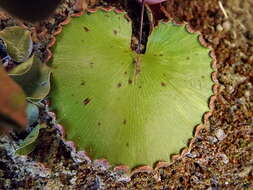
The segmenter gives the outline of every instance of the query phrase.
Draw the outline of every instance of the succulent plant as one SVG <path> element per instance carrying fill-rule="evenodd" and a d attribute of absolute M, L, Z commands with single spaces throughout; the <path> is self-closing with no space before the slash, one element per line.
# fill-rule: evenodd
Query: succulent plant
<path fill-rule="evenodd" d="M 15 62 L 17 65 L 9 71 L 9 77 L 0 64 L 0 93 L 2 96 L 0 103 L 0 121 L 1 129 L 8 127 L 8 126 L 15 127 L 22 126 L 19 128 L 24 129 L 28 126 L 32 127 L 29 133 L 25 139 L 21 139 L 17 148 L 16 154 L 27 154 L 31 152 L 36 145 L 39 129 L 42 128 L 39 124 L 39 108 L 34 104 L 28 102 L 31 101 L 42 100 L 48 93 L 50 88 L 49 80 L 50 76 L 50 72 L 48 67 L 40 62 L 34 55 L 31 55 L 33 47 L 30 32 L 22 27 L 15 26 L 13 27 L 8 27 L 0 32 L 0 39 L 3 40 L 5 48 L 7 51 L 5 54 L 10 60 Z M 25 91 L 23 92 L 20 87 Z M 14 81 L 18 83 L 17 85 Z"/>
<path fill-rule="evenodd" d="M 41 125 L 37 125 L 37 127 L 36 125 L 30 133 L 29 133 L 25 139 L 20 141 L 19 145 L 16 150 L 15 153 L 19 155 L 27 155 L 32 152 L 35 148 L 38 142 L 37 139 L 38 138 L 40 129 L 42 128 Z"/>
<path fill-rule="evenodd" d="M 42 63 L 35 55 L 32 55 L 33 43 L 31 37 L 31 32 L 24 28 L 16 26 L 12 26 L 14 27 L 9 27 L 5 29 L 0 32 L 0 39 L 2 39 L 6 47 L 8 54 L 12 60 L 19 64 L 9 71 L 9 75 L 21 86 L 26 94 L 27 98 L 25 99 L 32 101 L 37 101 L 42 99 L 49 93 L 50 87 L 50 78 L 51 72 L 47 65 Z"/>
<path fill-rule="evenodd" d="M 30 31 L 27 30 L 23 28 L 16 26 L 12 26 L 14 27 L 9 27 L 1 31 L 0 32 L 0 40 L 1 38 L 4 42 L 6 46 L 8 53 L 14 61 L 21 63 L 27 60 L 31 54 L 32 50 L 32 42 L 31 35 Z"/>
<path fill-rule="evenodd" d="M 179 26 L 171 22 L 165 23 L 161 21 L 149 37 L 145 54 L 137 54 L 130 48 L 131 36 L 131 23 L 122 12 L 99 10 L 94 13 L 85 14 L 75 19 L 66 25 L 56 39 L 57 43 L 53 48 L 52 73 L 53 71 L 52 89 L 50 93 L 50 98 L 52 102 L 52 108 L 56 110 L 57 115 L 67 132 L 67 139 L 75 142 L 80 150 L 86 150 L 91 157 L 97 159 L 106 157 L 113 166 L 124 164 L 133 167 L 140 165 L 153 165 L 156 161 L 163 160 L 168 161 L 171 154 L 178 153 L 180 149 L 187 145 L 187 141 L 191 138 L 195 126 L 201 123 L 201 118 L 208 109 L 208 100 L 212 93 L 211 66 L 211 59 L 208 54 L 210 50 L 199 44 L 198 35 L 189 33 L 184 26 Z"/>
<path fill-rule="evenodd" d="M 19 65 L 9 72 L 9 75 L 22 87 L 26 94 L 27 98 L 27 100 L 35 102 L 40 100 L 46 97 L 49 92 L 50 88 L 50 79 L 51 73 L 50 69 L 47 65 L 42 63 L 36 56 L 32 56 L 25 62 Z"/>
<path fill-rule="evenodd" d="M 0 93 L 1 97 L 0 102 L 0 133 L 3 128 L 7 129 L 7 127 L 13 127 L 20 130 L 25 128 L 27 125 L 26 111 L 25 113 L 26 106 L 25 95 L 23 91 L 8 75 L 1 64 L 5 65 L 4 64 L 4 60 L 10 59 L 15 62 L 18 63 L 26 61 L 29 57 L 31 53 L 32 49 L 32 42 L 31 37 L 29 31 L 19 27 L 15 26 L 13 27 L 9 27 L 1 31 L 0 32 L 0 38 L 3 42 L 2 46 L 4 46 L 5 56 L 1 57 L 0 74 Z M 26 67 L 25 64 L 21 64 L 19 67 L 23 68 Z"/>

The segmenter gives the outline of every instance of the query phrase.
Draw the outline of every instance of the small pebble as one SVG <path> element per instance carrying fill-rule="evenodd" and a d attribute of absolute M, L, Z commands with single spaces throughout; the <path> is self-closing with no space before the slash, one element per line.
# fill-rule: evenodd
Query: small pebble
<path fill-rule="evenodd" d="M 212 136 L 208 136 L 207 138 L 210 143 L 213 144 L 214 144 L 218 141 L 217 138 L 216 138 Z"/>
<path fill-rule="evenodd" d="M 222 26 L 224 30 L 225 31 L 229 31 L 231 28 L 231 23 L 229 21 L 225 21 L 222 25 Z"/>
<path fill-rule="evenodd" d="M 216 27 L 216 30 L 220 32 L 224 29 L 223 28 L 219 23 Z"/>
<path fill-rule="evenodd" d="M 245 95 L 248 99 L 249 98 L 251 94 L 249 90 L 248 90 L 246 92 L 245 90 Z"/>
<path fill-rule="evenodd" d="M 225 164 L 229 163 L 229 159 L 228 158 L 225 154 L 221 153 L 219 155 L 220 159 L 221 157 L 224 164 Z"/>
<path fill-rule="evenodd" d="M 237 39 L 237 35 L 235 31 L 233 31 L 231 37 L 234 41 L 235 40 Z"/>
<path fill-rule="evenodd" d="M 186 153 L 185 156 L 189 158 L 195 158 L 197 156 L 195 155 L 190 153 Z"/>
<path fill-rule="evenodd" d="M 218 129 L 217 131 L 216 129 L 215 135 L 219 141 L 223 141 L 221 140 L 225 139 L 226 136 L 223 130 L 222 129 Z"/>

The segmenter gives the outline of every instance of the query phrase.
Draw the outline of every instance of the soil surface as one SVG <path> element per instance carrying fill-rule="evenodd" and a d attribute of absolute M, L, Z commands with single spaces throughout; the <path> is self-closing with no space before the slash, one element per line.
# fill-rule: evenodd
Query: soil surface
<path fill-rule="evenodd" d="M 156 19 L 168 17 L 179 23 L 188 22 L 193 29 L 202 33 L 206 43 L 214 49 L 216 60 L 217 77 L 214 93 L 215 99 L 211 108 L 212 112 L 204 128 L 196 132 L 192 142 L 191 148 L 171 164 L 152 171 L 140 171 L 130 176 L 121 170 L 112 170 L 104 160 L 92 161 L 85 155 L 76 152 L 72 145 L 63 140 L 60 128 L 53 113 L 51 113 L 46 102 L 41 109 L 40 121 L 47 123 L 48 127 L 41 130 L 38 146 L 28 157 L 14 155 L 14 150 L 17 142 L 22 135 L 13 134 L 0 139 L 0 189 L 50 189 L 92 189 L 174 189 L 179 190 L 190 189 L 217 190 L 221 189 L 232 190 L 253 189 L 253 1 L 249 0 L 170 0 L 161 4 L 162 13 L 158 7 L 152 7 L 156 14 Z M 42 22 L 34 24 L 23 22 L 12 18 L 4 13 L 0 14 L 0 29 L 14 25 L 24 25 L 33 32 L 33 39 L 35 43 L 34 51 L 45 61 L 48 57 L 47 46 L 50 41 L 52 34 L 63 20 L 72 13 L 80 11 L 80 7 L 113 6 L 126 10 L 133 21 L 134 28 L 138 28 L 139 6 L 132 0 L 97 1 L 93 0 L 81 1 L 66 0 L 53 16 Z M 150 28 L 148 22 L 148 17 L 146 12 L 145 21 L 145 33 L 143 43 L 144 45 Z M 134 37 L 139 33 L 134 30 Z"/>

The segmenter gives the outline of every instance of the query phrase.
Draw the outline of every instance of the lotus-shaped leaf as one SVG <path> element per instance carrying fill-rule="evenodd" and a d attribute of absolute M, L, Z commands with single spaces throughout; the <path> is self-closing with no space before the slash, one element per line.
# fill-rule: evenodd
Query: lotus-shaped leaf
<path fill-rule="evenodd" d="M 198 35 L 189 33 L 185 27 L 176 25 L 171 22 L 166 23 L 160 22 L 149 37 L 145 54 L 136 54 L 130 47 L 132 33 L 130 21 L 126 18 L 124 13 L 118 13 L 111 11 L 98 10 L 96 13 L 86 14 L 74 19 L 64 27 L 62 31 L 57 37 L 57 43 L 54 48 L 54 57 L 52 62 L 53 86 L 50 96 L 52 102 L 52 106 L 56 111 L 58 120 L 60 120 L 67 132 L 67 139 L 76 142 L 79 149 L 85 150 L 94 158 L 107 158 L 112 165 L 126 164 L 132 167 L 144 164 L 152 165 L 159 160 L 164 160 L 168 161 L 171 154 L 178 153 L 180 149 L 186 146 L 188 141 L 192 136 L 194 127 L 200 123 L 204 113 L 208 110 L 208 100 L 212 93 L 211 66 L 210 50 L 202 46 L 198 39 Z"/>

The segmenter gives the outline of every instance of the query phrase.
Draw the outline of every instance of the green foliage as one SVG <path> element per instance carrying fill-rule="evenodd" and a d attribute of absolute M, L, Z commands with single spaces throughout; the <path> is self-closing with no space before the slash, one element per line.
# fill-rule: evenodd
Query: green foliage
<path fill-rule="evenodd" d="M 50 69 L 44 64 L 42 64 L 34 55 L 29 58 L 31 51 L 32 44 L 30 32 L 19 27 L 10 27 L 0 32 L 0 38 L 3 39 L 7 47 L 8 53 L 14 60 L 21 63 L 9 72 L 9 74 L 20 86 L 19 86 L 12 80 L 8 76 L 4 71 L 0 64 L 0 95 L 2 96 L 0 100 L 0 126 L 1 124 L 0 132 L 2 133 L 6 127 L 13 127 L 22 126 L 23 128 L 26 126 L 31 126 L 38 123 L 39 115 L 39 111 L 36 105 L 28 103 L 26 107 L 25 99 L 25 93 L 19 88 L 22 87 L 28 97 L 26 99 L 33 100 L 39 100 L 44 98 L 49 93 L 50 85 L 49 78 L 50 80 Z M 41 125 L 37 125 L 21 143 L 16 152 L 18 154 L 27 155 L 35 148 Z M 26 115 L 25 112 L 25 107 L 26 109 Z"/>
<path fill-rule="evenodd" d="M 33 129 L 26 138 L 22 141 L 21 142 L 15 153 L 18 155 L 27 155 L 32 152 L 35 148 L 37 144 L 38 140 L 39 133 L 40 129 L 44 127 L 44 126 L 42 127 L 41 125 L 37 125 L 37 126 L 33 128 Z"/>
<path fill-rule="evenodd" d="M 41 128 L 46 128 L 44 127 L 46 126 L 37 124 L 31 131 L 24 140 L 21 140 L 20 144 L 19 142 L 19 146 L 16 151 L 16 154 L 21 155 L 26 155 L 30 153 L 34 150 L 36 146 L 38 141 L 37 139 L 39 135 L 39 132 Z M 39 117 L 39 110 L 37 106 L 31 103 L 28 103 L 26 111 L 27 115 L 28 122 L 28 126 L 31 126 L 37 123 L 38 123 Z"/>
<path fill-rule="evenodd" d="M 37 105 L 30 103 L 28 103 L 26 110 L 27 115 L 28 123 L 29 126 L 33 125 L 38 122 L 39 116 L 39 110 Z"/>
<path fill-rule="evenodd" d="M 31 35 L 30 31 L 20 27 L 15 26 L 13 27 L 9 27 L 0 32 L 0 37 L 4 42 L 7 48 L 8 54 L 16 61 L 21 63 L 9 72 L 9 76 L 11 76 L 22 88 L 25 92 L 28 100 L 33 101 L 37 101 L 43 99 L 49 93 L 50 87 L 50 78 L 51 72 L 49 68 L 44 64 L 34 55 L 31 56 L 32 48 L 32 44 Z"/>
<path fill-rule="evenodd" d="M 22 62 L 26 61 L 29 57 L 32 51 L 32 47 L 33 45 L 30 33 L 31 32 L 23 28 L 16 26 L 12 26 L 14 27 L 9 27 L 1 31 L 0 32 L 0 40 L 1 38 L 4 42 L 7 48 L 8 53 L 12 58 L 14 60 L 17 62 Z"/>
<path fill-rule="evenodd" d="M 0 100 L 0 119 L 1 131 L 10 125 L 13 127 L 18 127 L 12 125 L 15 124 L 23 127 L 29 126 L 38 121 L 39 110 L 36 106 L 32 104 L 28 104 L 26 107 L 25 100 L 25 96 L 23 92 L 20 88 L 21 86 L 24 91 L 26 95 L 26 99 L 30 101 L 38 101 L 44 98 L 49 93 L 50 87 L 50 69 L 38 59 L 34 55 L 30 56 L 32 49 L 32 42 L 30 32 L 20 27 L 15 26 L 7 28 L 0 32 L 0 37 L 4 42 L 7 48 L 8 54 L 16 61 L 21 63 L 11 70 L 9 74 L 15 82 L 10 79 L 4 71 L 2 67 L 0 69 L 0 93 L 2 97 Z M 37 132 L 34 132 L 37 128 L 36 126 L 35 128 L 27 138 L 28 138 L 21 143 L 21 151 L 25 150 L 24 152 L 32 148 L 34 143 L 30 142 L 35 140 L 37 137 Z M 27 113 L 25 115 L 25 107 L 27 109 Z"/>
<path fill-rule="evenodd" d="M 23 75 L 28 72 L 31 68 L 33 64 L 34 58 L 34 56 L 31 57 L 26 61 L 21 64 L 18 65 L 11 70 L 10 69 L 9 75 L 14 75 L 12 76 L 19 75 Z"/>
<path fill-rule="evenodd" d="M 21 64 L 12 70 L 9 74 L 23 89 L 25 92 L 28 100 L 33 101 L 38 101 L 46 97 L 48 94 L 50 90 L 50 78 L 51 72 L 49 67 L 41 62 L 39 59 L 34 56 L 30 58 L 25 62 Z"/>
<path fill-rule="evenodd" d="M 174 153 L 178 153 L 180 149 L 186 145 L 188 139 L 192 137 L 193 128 L 200 123 L 204 112 L 208 111 L 208 99 L 211 95 L 212 82 L 210 77 L 212 70 L 210 66 L 211 59 L 208 54 L 209 50 L 200 45 L 197 35 L 188 33 L 184 27 L 175 25 L 171 23 L 161 23 L 154 30 L 148 40 L 147 49 L 145 55 L 138 55 L 130 49 L 131 32 L 131 23 L 125 19 L 124 15 L 111 12 L 98 11 L 93 14 L 89 14 L 73 19 L 71 23 L 64 27 L 63 31 L 57 38 L 57 44 L 54 49 L 53 70 L 53 87 L 50 95 L 53 107 L 57 112 L 57 116 L 66 129 L 68 139 L 77 143 L 79 149 L 84 149 L 94 158 L 107 158 L 112 165 L 126 164 L 132 167 L 143 164 L 153 165 L 158 160 L 169 160 L 169 156 Z M 140 73 L 136 73 L 136 62 L 140 64 Z"/>

